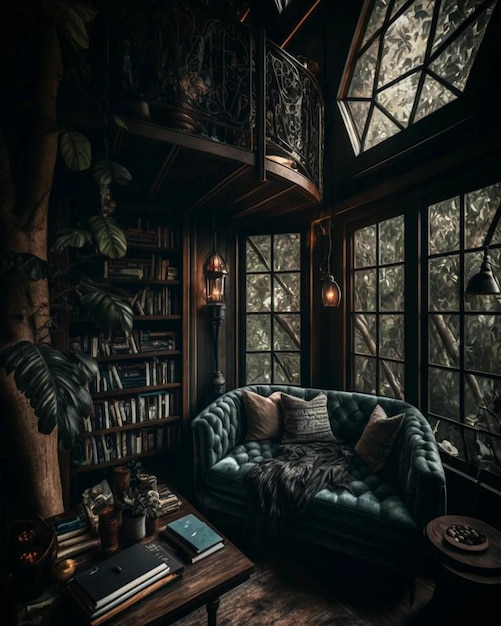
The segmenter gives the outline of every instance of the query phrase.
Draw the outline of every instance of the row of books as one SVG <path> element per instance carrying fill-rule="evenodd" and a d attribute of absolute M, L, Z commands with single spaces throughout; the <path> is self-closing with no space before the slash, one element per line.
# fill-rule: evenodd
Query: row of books
<path fill-rule="evenodd" d="M 177 360 L 170 358 L 162 358 L 154 357 L 150 360 L 140 362 L 100 363 L 98 373 L 91 387 L 91 392 L 103 392 L 114 390 L 137 388 L 153 385 L 164 385 L 170 383 L 177 382 L 177 374 L 178 364 Z"/>
<path fill-rule="evenodd" d="M 177 288 L 172 289 L 165 285 L 160 287 L 150 287 L 139 289 L 131 298 L 131 305 L 134 313 L 139 316 L 156 315 L 178 315 L 180 310 L 180 300 Z"/>
<path fill-rule="evenodd" d="M 119 427 L 131 424 L 139 424 L 153 420 L 162 419 L 175 416 L 178 402 L 177 397 L 177 392 L 173 390 L 153 394 L 133 396 L 124 398 L 99 401 L 95 401 L 92 415 L 84 419 L 84 431 L 89 432 Z"/>
<path fill-rule="evenodd" d="M 121 432 L 100 433 L 83 435 L 83 458 L 73 460 L 80 465 L 93 465 L 130 457 L 135 455 L 162 449 L 177 445 L 180 437 L 179 427 L 176 423 L 166 425 L 140 429 L 132 429 Z"/>
<path fill-rule="evenodd" d="M 178 228 L 164 225 L 159 225 L 145 224 L 145 227 L 140 226 L 124 228 L 125 236 L 126 234 L 128 244 L 144 246 L 159 247 L 173 249 L 177 249 L 180 244 L 180 233 Z"/>
<path fill-rule="evenodd" d="M 94 565 L 75 575 L 68 583 L 65 592 L 67 598 L 86 623 L 96 626 L 110 619 L 158 589 L 174 583 L 181 578 L 184 570 L 184 565 L 171 548 L 162 542 L 154 541 L 143 544 L 134 544 L 108 557 L 97 565 Z"/>
<path fill-rule="evenodd" d="M 102 334 L 94 334 L 76 335 L 71 338 L 70 343 L 73 348 L 81 350 L 96 358 L 100 356 L 109 356 L 121 354 L 138 354 L 143 352 L 147 352 L 165 350 L 174 350 L 178 349 L 179 343 L 179 337 L 177 331 L 157 331 L 135 330 L 129 335 L 114 334 L 111 338 L 106 337 Z"/>
<path fill-rule="evenodd" d="M 103 278 L 135 278 L 141 280 L 177 280 L 178 276 L 178 268 L 171 265 L 169 259 L 157 254 L 152 254 L 147 257 L 128 257 L 113 259 L 104 259 L 103 264 Z"/>

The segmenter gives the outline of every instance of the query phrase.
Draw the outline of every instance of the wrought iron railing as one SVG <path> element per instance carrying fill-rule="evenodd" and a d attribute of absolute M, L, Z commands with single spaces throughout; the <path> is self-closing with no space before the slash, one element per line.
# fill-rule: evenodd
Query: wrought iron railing
<path fill-rule="evenodd" d="M 148 103 L 152 120 L 158 123 L 210 138 L 215 141 L 267 154 L 284 156 L 322 192 L 323 130 L 324 107 L 322 95 L 316 78 L 301 63 L 257 32 L 237 22 L 226 22 L 203 15 L 184 2 L 148 4 L 149 10 L 123 17 L 113 26 L 112 72 L 115 83 L 124 98 L 129 101 L 143 101 Z"/>

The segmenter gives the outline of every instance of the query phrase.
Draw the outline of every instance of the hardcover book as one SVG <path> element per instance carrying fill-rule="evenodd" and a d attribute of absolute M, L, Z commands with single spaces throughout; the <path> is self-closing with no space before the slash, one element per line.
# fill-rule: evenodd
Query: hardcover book
<path fill-rule="evenodd" d="M 85 597 L 88 605 L 94 609 L 104 606 L 125 593 L 162 572 L 169 573 L 171 567 L 154 552 L 147 548 L 145 544 L 136 544 L 118 552 L 99 563 L 78 574 L 71 580 L 70 584 L 81 597 Z"/>
<path fill-rule="evenodd" d="M 200 553 L 212 547 L 219 542 L 224 543 L 224 538 L 215 531 L 206 523 L 191 513 L 166 524 L 166 530 L 172 533 L 187 545 L 191 549 L 193 553 Z"/>

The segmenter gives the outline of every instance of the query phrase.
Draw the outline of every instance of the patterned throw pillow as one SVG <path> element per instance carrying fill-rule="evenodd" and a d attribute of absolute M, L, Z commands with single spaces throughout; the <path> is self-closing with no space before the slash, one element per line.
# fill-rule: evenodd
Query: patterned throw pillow
<path fill-rule="evenodd" d="M 282 443 L 294 443 L 334 441 L 336 439 L 331 429 L 327 407 L 327 397 L 324 393 L 319 394 L 311 400 L 308 401 L 283 393 L 281 395 L 281 402 L 284 415 L 284 433 L 282 439 Z"/>
<path fill-rule="evenodd" d="M 355 446 L 355 453 L 375 472 L 382 470 L 388 458 L 395 440 L 401 427 L 405 415 L 404 413 L 388 417 L 384 409 L 378 404 L 373 410 L 361 436 Z"/>
<path fill-rule="evenodd" d="M 281 393 L 277 391 L 267 397 L 248 390 L 243 390 L 242 395 L 247 415 L 247 426 L 246 441 L 252 441 L 266 439 L 279 439 L 283 431 L 283 418 L 280 400 Z"/>

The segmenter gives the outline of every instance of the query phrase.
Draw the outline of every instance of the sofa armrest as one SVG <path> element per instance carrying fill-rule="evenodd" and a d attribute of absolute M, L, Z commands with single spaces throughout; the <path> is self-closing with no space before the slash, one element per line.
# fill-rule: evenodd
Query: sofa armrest
<path fill-rule="evenodd" d="M 423 528 L 432 519 L 446 513 L 446 479 L 436 440 L 429 423 L 417 408 L 408 405 L 406 411 L 406 417 L 397 441 L 396 450 L 398 469 L 398 477 L 406 503 L 419 528 Z"/>
<path fill-rule="evenodd" d="M 194 447 L 194 467 L 195 489 L 198 495 L 202 496 L 207 471 L 237 445 L 240 440 L 243 429 L 241 424 L 242 416 L 242 399 L 240 391 L 230 391 L 217 399 L 195 417 L 191 423 Z"/>

